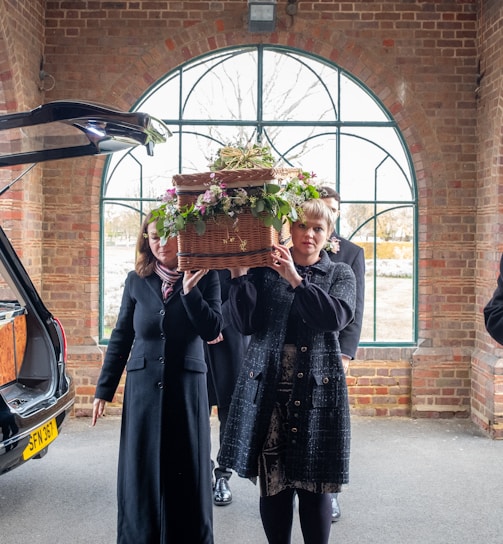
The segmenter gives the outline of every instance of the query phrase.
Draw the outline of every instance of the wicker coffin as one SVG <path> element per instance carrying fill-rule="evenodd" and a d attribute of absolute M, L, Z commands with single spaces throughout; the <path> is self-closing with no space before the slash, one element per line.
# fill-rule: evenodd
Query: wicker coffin
<path fill-rule="evenodd" d="M 274 228 L 265 226 L 261 220 L 253 216 L 249 210 L 239 214 L 237 221 L 223 215 L 215 220 L 208 220 L 204 235 L 198 235 L 192 225 L 178 234 L 178 262 L 180 270 L 215 269 L 223 269 L 235 267 L 250 267 L 266 266 L 273 244 L 278 244 L 280 236 Z M 173 176 L 173 185 L 175 185 L 179 207 L 195 202 L 198 196 L 217 180 L 225 184 L 227 188 L 250 188 L 259 187 L 272 182 L 279 183 L 300 173 L 300 169 L 249 169 L 225 170 L 192 174 L 182 174 Z"/>
<path fill-rule="evenodd" d="M 225 185 L 229 188 L 245 188 L 260 187 L 267 183 L 275 182 L 279 183 L 284 180 L 293 177 L 301 172 L 301 169 L 287 168 L 258 168 L 256 169 L 220 170 L 220 171 L 189 174 L 184 174 L 174 175 L 172 179 L 178 198 L 179 205 L 189 204 L 195 201 L 198 195 L 205 191 L 213 183 L 217 180 Z"/>

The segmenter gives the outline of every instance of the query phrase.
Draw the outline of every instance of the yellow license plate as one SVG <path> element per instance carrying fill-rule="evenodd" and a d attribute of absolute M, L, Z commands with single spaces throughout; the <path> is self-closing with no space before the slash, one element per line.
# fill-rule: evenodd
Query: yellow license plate
<path fill-rule="evenodd" d="M 23 452 L 23 459 L 28 460 L 42 450 L 58 436 L 58 430 L 55 418 L 54 418 L 38 428 L 31 433 L 29 443 Z"/>

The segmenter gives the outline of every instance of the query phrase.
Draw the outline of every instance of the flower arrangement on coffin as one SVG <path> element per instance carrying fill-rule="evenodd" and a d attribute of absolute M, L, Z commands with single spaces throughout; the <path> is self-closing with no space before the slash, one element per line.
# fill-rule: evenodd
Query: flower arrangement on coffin
<path fill-rule="evenodd" d="M 179 207 L 176 188 L 168 189 L 163 196 L 161 206 L 153 211 L 153 218 L 156 222 L 157 229 L 162 239 L 178 235 L 181 231 L 186 230 L 189 225 L 193 225 L 197 234 L 202 236 L 206 231 L 208 222 L 226 220 L 230 223 L 229 228 L 236 229 L 240 216 L 244 211 L 249 210 L 254 218 L 259 219 L 266 227 L 272 227 L 279 233 L 286 221 L 293 222 L 298 219 L 298 210 L 301 204 L 306 200 L 320 197 L 319 189 L 309 182 L 315 177 L 314 173 L 302 172 L 288 180 L 283 186 L 273 183 L 267 183 L 260 187 L 245 188 L 241 187 L 233 188 L 220 181 L 215 173 L 210 174 L 212 180 L 205 191 L 198 195 L 195 202 Z"/>
<path fill-rule="evenodd" d="M 174 188 L 168 189 L 162 198 L 162 203 L 153 213 L 153 219 L 163 242 L 174 235 L 179 237 L 179 265 L 181 269 L 210 268 L 228 268 L 232 263 L 244 266 L 262 266 L 273 244 L 278 243 L 279 235 L 288 223 L 298 220 L 300 205 L 307 199 L 320 197 L 320 192 L 313 182 L 316 174 L 294 169 L 276 169 L 272 167 L 273 160 L 268 147 L 256 144 L 243 146 L 221 148 L 209 171 L 205 173 L 178 175 L 173 178 Z"/>

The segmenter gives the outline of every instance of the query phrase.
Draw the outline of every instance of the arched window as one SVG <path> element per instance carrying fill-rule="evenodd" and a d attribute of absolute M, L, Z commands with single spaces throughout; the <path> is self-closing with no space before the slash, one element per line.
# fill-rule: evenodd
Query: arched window
<path fill-rule="evenodd" d="M 416 241 L 417 227 L 416 184 L 409 154 L 396 123 L 381 102 L 362 83 L 334 64 L 305 52 L 278 46 L 258 45 L 221 50 L 193 60 L 170 72 L 142 97 L 133 108 L 164 120 L 174 135 L 167 143 L 157 146 L 154 157 L 147 157 L 142 148 L 110 157 L 105 170 L 101 204 L 102 232 L 100 339 L 106 341 L 115 322 L 126 272 L 133 268 L 136 237 L 143 214 L 158 204 L 157 198 L 169 187 L 173 174 L 206 171 L 219 148 L 234 143 L 260 142 L 269 145 L 279 163 L 314 172 L 319 180 L 334 186 L 341 194 L 341 215 L 337 232 L 364 248 L 366 261 L 366 288 L 364 322 L 360 345 L 413 345 L 416 341 Z"/>

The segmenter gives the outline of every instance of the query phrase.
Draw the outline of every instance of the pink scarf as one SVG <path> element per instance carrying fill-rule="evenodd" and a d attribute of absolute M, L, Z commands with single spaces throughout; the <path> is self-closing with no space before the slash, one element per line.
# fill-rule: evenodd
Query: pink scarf
<path fill-rule="evenodd" d="M 162 265 L 158 262 L 156 262 L 154 272 L 161 278 L 162 282 L 161 290 L 163 301 L 166 301 L 170 295 L 173 291 L 173 287 L 177 280 L 182 276 L 182 272 L 180 272 L 175 269 L 170 269 Z"/>

